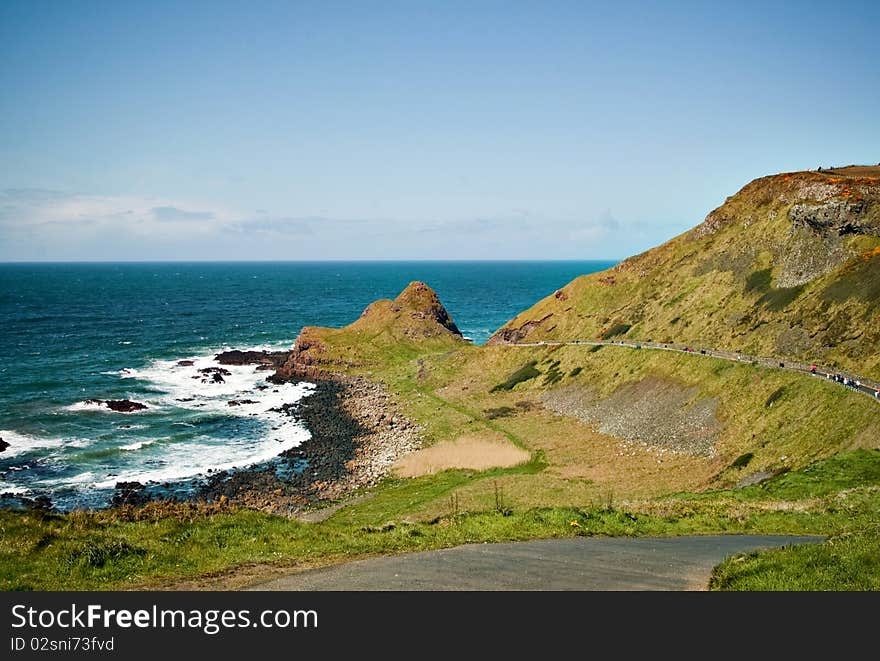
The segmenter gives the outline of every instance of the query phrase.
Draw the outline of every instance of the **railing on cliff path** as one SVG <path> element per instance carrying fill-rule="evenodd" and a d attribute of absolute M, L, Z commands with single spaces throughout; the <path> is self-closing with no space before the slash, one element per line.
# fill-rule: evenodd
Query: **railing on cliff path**
<path fill-rule="evenodd" d="M 808 364 L 784 359 L 753 356 L 733 351 L 703 347 L 695 348 L 691 345 L 681 345 L 666 343 L 613 340 L 572 340 L 566 341 L 521 342 L 508 345 L 523 347 L 583 345 L 590 346 L 623 346 L 636 349 L 662 350 L 716 358 L 777 369 L 791 370 L 831 380 L 835 376 L 847 379 L 850 383 L 847 387 L 880 402 L 880 398 L 877 394 L 880 389 L 880 382 L 866 378 L 844 370 L 834 369 L 814 364 Z"/>

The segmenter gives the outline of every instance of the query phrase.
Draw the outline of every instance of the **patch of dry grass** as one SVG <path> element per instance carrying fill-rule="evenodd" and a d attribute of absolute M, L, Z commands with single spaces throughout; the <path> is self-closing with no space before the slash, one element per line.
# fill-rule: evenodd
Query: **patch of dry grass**
<path fill-rule="evenodd" d="M 531 457 L 528 452 L 515 446 L 501 433 L 489 431 L 475 434 L 465 435 L 451 441 L 444 441 L 407 455 L 397 461 L 394 468 L 395 473 L 401 477 L 415 477 L 433 474 L 444 470 L 455 469 L 484 470 L 491 468 L 502 468 L 514 466 L 528 461 Z"/>

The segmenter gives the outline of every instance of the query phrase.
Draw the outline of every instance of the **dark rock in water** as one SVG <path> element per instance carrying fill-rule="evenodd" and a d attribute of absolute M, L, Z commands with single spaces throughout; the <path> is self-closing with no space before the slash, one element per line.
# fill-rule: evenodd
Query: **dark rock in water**
<path fill-rule="evenodd" d="M 182 402 L 190 402 L 195 400 L 195 398 L 193 397 L 187 397 L 183 398 L 176 398 L 175 401 Z"/>
<path fill-rule="evenodd" d="M 245 399 L 243 400 L 231 400 L 227 402 L 227 406 L 237 406 L 249 404 L 254 404 L 259 403 L 253 400 Z"/>
<path fill-rule="evenodd" d="M 21 497 L 21 504 L 27 509 L 31 510 L 48 512 L 54 509 L 53 503 L 49 497 L 44 495 L 40 495 L 33 499 L 25 497 Z"/>
<path fill-rule="evenodd" d="M 267 385 L 261 385 L 263 384 L 255 386 L 256 390 L 263 391 L 268 389 L 270 387 Z"/>
<path fill-rule="evenodd" d="M 1 452 L 5 451 L 9 446 L 10 448 L 10 444 L 1 438 L 0 439 L 0 452 Z"/>
<path fill-rule="evenodd" d="M 107 407 L 114 411 L 127 413 L 140 410 L 144 410 L 148 408 L 145 404 L 128 400 L 109 400 L 105 402 Z"/>
<path fill-rule="evenodd" d="M 129 482 L 117 482 L 115 486 L 116 490 L 112 498 L 111 502 L 113 506 L 126 505 L 141 505 L 150 501 L 151 497 L 146 492 L 146 486 L 140 482 L 134 481 Z"/>
<path fill-rule="evenodd" d="M 179 360 L 176 364 L 176 366 L 181 367 L 187 367 L 194 366 L 194 361 L 192 360 Z"/>
<path fill-rule="evenodd" d="M 231 351 L 222 352 L 215 355 L 215 360 L 222 365 L 249 365 L 253 364 L 267 366 L 262 369 L 271 369 L 280 367 L 286 360 L 289 354 L 288 351 L 271 352 L 261 351 L 252 351 L 230 350 Z"/>
<path fill-rule="evenodd" d="M 228 370 L 224 368 L 220 367 L 208 367 L 206 368 L 202 368 L 198 370 L 201 373 L 206 375 L 209 374 L 218 374 L 224 376 L 230 376 L 232 373 Z"/>
<path fill-rule="evenodd" d="M 105 406 L 114 412 L 130 413 L 135 411 L 144 410 L 148 408 L 145 404 L 128 400 L 109 400 L 91 399 L 84 402 L 87 404 L 92 404 Z"/>
<path fill-rule="evenodd" d="M 230 376 L 232 373 L 227 369 L 219 367 L 208 367 L 206 368 L 202 368 L 197 371 L 206 378 L 202 378 L 202 383 L 225 383 L 224 376 Z M 197 375 L 192 378 L 199 378 Z"/>

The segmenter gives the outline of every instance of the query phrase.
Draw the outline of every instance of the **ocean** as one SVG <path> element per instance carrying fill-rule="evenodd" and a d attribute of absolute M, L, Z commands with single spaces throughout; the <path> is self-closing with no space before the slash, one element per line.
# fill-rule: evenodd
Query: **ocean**
<path fill-rule="evenodd" d="M 212 356 L 223 349 L 289 349 L 303 325 L 340 327 L 354 321 L 371 301 L 394 297 L 412 280 L 422 280 L 433 288 L 465 336 L 480 344 L 509 319 L 579 275 L 609 268 L 611 261 L 546 262 L 401 262 L 0 264 L 0 437 L 9 445 L 0 456 L 0 504 L 14 505 L 24 498 L 48 497 L 56 508 L 63 510 L 107 507 L 117 481 L 137 481 L 186 488 L 209 471 L 261 464 L 308 438 L 309 432 L 298 421 L 271 409 L 300 400 L 314 387 L 306 382 L 265 388 L 266 372 L 256 372 L 253 366 L 228 366 L 222 383 L 212 381 L 203 369 L 218 366 Z M 123 414 L 87 400 L 136 400 L 148 408 Z M 228 401 L 244 399 L 253 403 L 229 407 Z"/>

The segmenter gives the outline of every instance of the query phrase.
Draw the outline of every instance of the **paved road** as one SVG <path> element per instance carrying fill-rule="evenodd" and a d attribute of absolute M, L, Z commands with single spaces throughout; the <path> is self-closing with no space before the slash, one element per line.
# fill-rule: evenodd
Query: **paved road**
<path fill-rule="evenodd" d="M 712 357 L 737 362 L 756 364 L 766 367 L 790 370 L 831 380 L 835 377 L 847 379 L 849 388 L 880 402 L 880 382 L 874 381 L 850 372 L 815 365 L 811 365 L 783 359 L 752 356 L 728 350 L 701 348 L 696 345 L 679 345 L 664 343 L 632 341 L 569 340 L 570 341 L 552 341 L 511 343 L 505 346 L 526 347 L 589 345 L 590 346 L 623 346 L 636 349 L 645 349 L 684 352 L 691 355 Z"/>
<path fill-rule="evenodd" d="M 819 537 L 727 535 L 660 538 L 575 538 L 491 544 L 472 544 L 441 550 L 375 558 L 321 569 L 297 573 L 250 587 L 251 590 L 352 590 L 356 591 L 455 590 L 701 590 L 707 586 L 712 567 L 734 553 L 793 544 L 821 542 Z"/>

